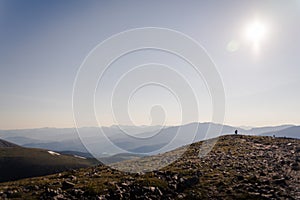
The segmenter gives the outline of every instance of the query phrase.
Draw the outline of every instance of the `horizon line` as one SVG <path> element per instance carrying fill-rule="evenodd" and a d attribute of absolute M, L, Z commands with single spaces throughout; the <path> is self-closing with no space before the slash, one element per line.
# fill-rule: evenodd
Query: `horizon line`
<path fill-rule="evenodd" d="M 110 128 L 114 126 L 119 126 L 138 127 L 153 127 L 157 126 L 162 127 L 172 127 L 183 126 L 196 123 L 203 124 L 208 123 L 219 124 L 217 125 L 236 127 L 234 128 L 239 128 L 248 130 L 242 127 L 249 127 L 249 129 L 256 128 L 272 127 L 283 126 L 300 126 L 299 124 L 287 123 L 280 124 L 274 125 L 276 124 L 260 126 L 242 125 L 237 125 L 223 124 L 211 122 L 205 121 L 207 122 L 190 122 L 181 124 L 165 125 L 132 125 L 118 124 L 114 124 L 107 126 L 94 126 L 70 127 L 46 127 L 48 126 L 42 127 L 23 128 L 7 129 L 0 129 L 0 131 L 7 131 L 26 130 L 45 129 L 71 129 L 90 128 L 101 128 L 99 127 L 106 128 Z"/>

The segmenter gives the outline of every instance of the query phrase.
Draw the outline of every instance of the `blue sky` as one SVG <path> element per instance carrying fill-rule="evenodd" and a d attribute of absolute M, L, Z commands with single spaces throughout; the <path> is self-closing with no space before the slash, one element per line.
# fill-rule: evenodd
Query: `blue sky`
<path fill-rule="evenodd" d="M 203 45 L 217 66 L 223 81 L 226 97 L 226 124 L 256 126 L 286 124 L 287 123 L 300 124 L 300 100 L 299 87 L 300 61 L 299 57 L 300 47 L 300 0 L 279 1 L 154 1 L 34 1 L 0 0 L 0 129 L 30 128 L 39 127 L 74 127 L 72 111 L 72 89 L 77 70 L 89 52 L 98 44 L 112 35 L 132 28 L 145 27 L 160 27 L 172 29 L 185 33 Z M 259 53 L 255 52 L 243 37 L 243 32 L 246 26 L 257 18 L 269 29 L 261 43 Z M 209 100 L 201 102 L 204 112 L 198 121 L 210 121 Z M 239 48 L 233 52 L 226 50 L 230 41 L 239 41 Z M 148 124 L 147 117 L 142 117 L 138 124 Z M 141 109 L 140 113 L 134 111 L 138 116 L 146 114 L 146 110 Z M 170 120 L 170 124 L 179 122 Z M 163 59 L 168 62 L 168 56 Z M 157 93 L 153 92 L 153 99 Z M 139 106 L 144 107 L 140 101 Z M 207 93 L 202 99 L 207 98 Z M 167 109 L 172 111 L 172 106 Z M 113 123 L 108 121 L 107 125 Z"/>

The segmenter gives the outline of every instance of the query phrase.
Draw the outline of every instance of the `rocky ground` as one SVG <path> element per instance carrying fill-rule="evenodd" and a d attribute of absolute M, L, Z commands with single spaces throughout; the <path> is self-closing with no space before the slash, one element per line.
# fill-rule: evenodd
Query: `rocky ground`
<path fill-rule="evenodd" d="M 159 170 L 143 173 L 126 173 L 114 170 L 106 166 L 99 166 L 85 169 L 75 170 L 53 175 L 10 182 L 0 183 L 0 198 L 33 199 L 300 199 L 300 140 L 293 139 L 235 135 L 221 136 L 209 155 L 200 158 L 199 153 L 202 142 L 195 143 L 174 163 Z M 148 159 L 160 165 L 162 155 L 152 157 L 147 157 L 140 160 L 128 161 L 123 164 L 124 169 L 131 167 L 138 167 Z M 167 152 L 169 157 L 179 155 L 182 149 Z"/>

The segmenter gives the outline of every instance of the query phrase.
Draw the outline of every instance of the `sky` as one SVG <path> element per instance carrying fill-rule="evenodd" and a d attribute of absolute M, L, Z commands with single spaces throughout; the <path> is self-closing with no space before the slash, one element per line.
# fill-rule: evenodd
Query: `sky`
<path fill-rule="evenodd" d="M 243 1 L 176 1 L 172 0 L 162 1 L 60 1 L 56 0 L 34 1 L 0 0 L 0 129 L 14 129 L 48 127 L 74 127 L 72 104 L 73 85 L 78 71 L 85 58 L 94 47 L 114 34 L 134 28 L 151 27 L 159 27 L 179 31 L 192 38 L 204 47 L 216 66 L 222 79 L 225 93 L 226 107 L 224 123 L 237 126 L 260 126 L 286 124 L 300 124 L 300 92 L 300 57 L 300 0 L 280 1 L 263 0 Z M 107 85 L 101 90 L 97 90 L 95 96 L 97 117 L 104 123 L 100 125 L 126 124 L 130 123 L 120 115 L 117 121 L 111 120 L 112 114 L 108 109 L 101 113 L 101 99 L 107 95 L 121 75 L 133 65 L 156 61 L 169 65 L 180 71 L 191 84 L 196 93 L 200 113 L 199 117 L 181 120 L 180 106 L 172 93 L 155 86 L 145 87 L 143 91 L 137 92 L 129 103 L 128 110 L 135 125 L 156 125 L 163 122 L 167 125 L 172 125 L 196 121 L 210 121 L 212 109 L 210 95 L 205 86 L 205 81 L 194 76 L 187 63 L 171 55 L 161 52 L 147 50 L 130 55 L 114 64 L 105 78 Z M 126 97 L 121 95 L 113 103 L 118 107 L 118 100 Z M 87 119 L 85 126 L 96 126 Z M 192 103 L 187 110 L 193 111 Z M 176 87 L 181 88 L 183 84 L 179 83 Z M 256 30 L 252 30 L 256 22 Z M 134 77 L 140 77 L 137 73 Z M 189 103 L 186 99 L 183 103 Z"/>

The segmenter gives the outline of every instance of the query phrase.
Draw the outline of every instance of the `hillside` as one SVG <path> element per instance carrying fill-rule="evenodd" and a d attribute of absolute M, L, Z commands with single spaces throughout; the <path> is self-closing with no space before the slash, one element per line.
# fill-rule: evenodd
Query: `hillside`
<path fill-rule="evenodd" d="M 0 138 L 0 148 L 16 147 L 18 147 L 18 145 L 14 144 L 10 142 L 8 142 L 4 140 L 1 140 Z"/>
<path fill-rule="evenodd" d="M 110 164 L 119 162 L 129 160 L 137 159 L 143 157 L 143 155 L 139 154 L 122 153 L 120 154 L 118 154 L 106 157 L 99 158 L 99 161 L 100 159 L 101 163 L 106 164 Z"/>
<path fill-rule="evenodd" d="M 147 173 L 131 174 L 114 170 L 105 166 L 99 166 L 86 169 L 80 169 L 44 177 L 34 178 L 0 184 L 0 197 L 11 197 L 22 199 L 300 199 L 300 140 L 295 139 L 234 135 L 221 136 L 213 149 L 206 157 L 199 158 L 199 150 L 202 142 L 193 143 L 182 157 L 172 164 L 157 171 Z M 129 171 L 132 167 L 139 168 L 141 163 L 149 159 L 159 166 L 163 156 L 177 156 L 182 149 L 182 147 L 173 151 L 158 155 L 125 162 L 116 163 Z"/>
<path fill-rule="evenodd" d="M 16 180 L 22 178 L 32 177 L 46 175 L 68 170 L 73 169 L 77 169 L 83 167 L 88 167 L 94 165 L 96 160 L 88 159 L 77 158 L 73 156 L 62 155 L 55 152 L 39 149 L 27 148 L 21 147 L 3 140 L 0 140 L 0 182 L 12 180 Z"/>

